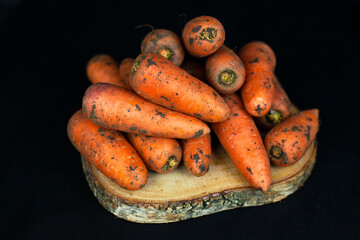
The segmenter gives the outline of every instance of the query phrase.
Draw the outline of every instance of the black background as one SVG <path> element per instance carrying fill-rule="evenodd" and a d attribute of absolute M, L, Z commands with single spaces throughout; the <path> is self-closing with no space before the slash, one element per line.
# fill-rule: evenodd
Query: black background
<path fill-rule="evenodd" d="M 149 1 L 116 2 L 84 1 L 8 1 L 0 0 L 0 121 L 1 125 L 0 210 L 0 239 L 138 239 L 142 238 L 159 239 L 360 239 L 360 193 L 359 124 L 360 50 L 359 3 L 351 1 L 292 1 L 274 2 L 252 1 L 169 1 L 165 2 Z M 311 176 L 297 192 L 280 202 L 258 207 L 236 209 L 177 223 L 156 225 L 132 223 L 115 217 L 100 205 L 90 191 L 81 168 L 80 156 L 66 136 L 66 124 L 71 115 L 81 107 L 82 96 L 89 84 L 85 74 L 86 63 L 94 55 L 100 53 L 109 54 L 119 61 L 126 57 L 135 57 L 139 54 L 141 40 L 150 30 L 146 28 L 134 29 L 138 25 L 147 23 L 157 28 L 167 28 L 180 34 L 185 22 L 183 13 L 187 15 L 186 21 L 200 15 L 214 16 L 222 22 L 226 31 L 226 43 L 230 48 L 240 47 L 251 40 L 263 40 L 275 50 L 278 65 L 275 71 L 292 101 L 301 109 L 319 108 L 321 120 L 320 131 L 318 135 L 318 160 Z"/>

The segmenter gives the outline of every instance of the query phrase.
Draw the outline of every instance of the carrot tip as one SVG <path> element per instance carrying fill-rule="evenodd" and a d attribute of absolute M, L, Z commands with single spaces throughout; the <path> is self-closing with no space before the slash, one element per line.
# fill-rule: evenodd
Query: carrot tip
<path fill-rule="evenodd" d="M 200 37 L 201 39 L 205 39 L 209 41 L 210 41 L 217 36 L 217 30 L 213 28 L 206 28 L 201 32 Z"/>
<path fill-rule="evenodd" d="M 170 60 L 174 53 L 174 52 L 169 49 L 170 48 L 164 47 L 158 50 L 158 54 Z"/>
<path fill-rule="evenodd" d="M 283 152 L 281 148 L 277 146 L 271 146 L 270 151 L 270 155 L 276 159 L 280 159 L 283 155 Z"/>
<path fill-rule="evenodd" d="M 282 114 L 281 112 L 277 110 L 272 110 L 272 109 L 266 114 L 266 118 L 268 122 L 275 124 L 279 124 L 281 122 L 282 118 Z"/>
<path fill-rule="evenodd" d="M 233 83 L 236 79 L 236 74 L 231 70 L 225 70 L 218 75 L 218 79 L 219 83 L 225 85 L 229 85 Z"/>

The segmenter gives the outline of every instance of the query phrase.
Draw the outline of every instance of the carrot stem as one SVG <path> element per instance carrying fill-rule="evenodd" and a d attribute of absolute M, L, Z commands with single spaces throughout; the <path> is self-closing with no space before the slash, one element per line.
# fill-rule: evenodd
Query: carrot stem
<path fill-rule="evenodd" d="M 282 149 L 280 147 L 276 146 L 271 146 L 270 151 L 270 155 L 275 158 L 278 159 L 280 159 L 282 157 L 283 153 Z"/>
<path fill-rule="evenodd" d="M 220 84 L 229 85 L 233 83 L 236 78 L 236 74 L 231 70 L 225 70 L 219 74 L 218 80 Z"/>
<path fill-rule="evenodd" d="M 174 52 L 169 49 L 170 48 L 164 47 L 158 50 L 158 54 L 159 54 L 164 57 L 170 60 L 174 53 Z"/>
<path fill-rule="evenodd" d="M 141 61 L 135 61 L 132 68 L 132 73 L 136 72 L 138 69 L 140 65 Z"/>
<path fill-rule="evenodd" d="M 167 170 L 176 166 L 177 166 L 178 162 L 177 164 L 177 160 L 176 156 L 170 156 L 167 161 L 164 167 L 163 166 L 164 171 L 168 171 Z"/>
<path fill-rule="evenodd" d="M 206 28 L 201 32 L 200 37 L 201 39 L 205 39 L 210 41 L 211 40 L 217 36 L 217 30 L 213 28 Z"/>
<path fill-rule="evenodd" d="M 275 124 L 279 124 L 281 122 L 282 118 L 282 113 L 279 111 L 271 109 L 272 110 L 269 110 L 268 114 L 267 112 L 266 118 L 269 122 Z"/>

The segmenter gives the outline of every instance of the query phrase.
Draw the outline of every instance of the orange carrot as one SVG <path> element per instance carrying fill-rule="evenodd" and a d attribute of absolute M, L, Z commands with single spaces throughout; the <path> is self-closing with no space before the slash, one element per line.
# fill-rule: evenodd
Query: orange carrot
<path fill-rule="evenodd" d="M 243 84 L 245 80 L 245 69 L 243 64 L 239 57 L 230 49 L 224 45 L 220 47 L 220 49 L 206 59 L 206 77 L 210 85 L 221 94 L 231 94 L 237 92 Z"/>
<path fill-rule="evenodd" d="M 131 85 L 135 92 L 146 99 L 152 102 L 163 106 L 201 119 L 210 122 L 219 122 L 227 119 L 230 113 L 229 108 L 220 95 L 216 91 L 206 84 L 190 75 L 185 71 L 168 60 L 154 53 L 146 53 L 138 56 L 134 62 L 133 71 L 130 79 Z"/>
<path fill-rule="evenodd" d="M 261 137 L 251 116 L 246 111 L 240 99 L 237 95 L 233 94 L 231 95 L 225 95 L 224 97 L 231 110 L 231 118 L 223 122 L 210 124 L 220 141 L 220 142 L 239 171 L 254 188 L 259 188 L 266 192 L 271 184 L 270 166 L 270 162 Z"/>
<path fill-rule="evenodd" d="M 168 138 L 155 137 L 147 136 L 142 134 L 125 133 L 126 137 L 131 144 L 136 150 L 140 156 L 147 167 L 152 170 L 158 173 L 167 173 L 172 171 L 176 169 L 181 161 L 182 155 L 182 151 L 179 144 L 176 139 Z"/>
<path fill-rule="evenodd" d="M 198 138 L 190 139 L 184 139 L 180 141 L 183 151 L 183 161 L 188 171 L 192 174 L 196 176 L 201 176 L 205 175 L 208 171 L 210 162 L 211 154 L 211 137 L 209 133 Z"/>
<path fill-rule="evenodd" d="M 118 86 L 105 83 L 98 83 L 92 85 L 87 89 L 83 98 L 83 111 L 86 118 L 95 124 L 105 128 L 134 133 L 141 133 L 152 136 L 179 138 L 189 138 L 198 137 L 211 131 L 206 124 L 195 118 L 176 112 L 167 109 L 147 101 L 136 94 Z"/>
<path fill-rule="evenodd" d="M 127 88 L 127 86 L 122 80 L 119 73 L 118 68 L 118 64 L 113 58 L 108 55 L 103 54 L 99 54 L 90 59 L 87 65 L 86 72 L 90 82 L 95 83 L 102 82 L 109 83 L 120 86 L 121 87 Z"/>
<path fill-rule="evenodd" d="M 119 72 L 121 81 L 123 82 L 126 87 L 125 88 L 132 91 L 132 88 L 130 84 L 130 80 L 129 79 L 131 74 L 133 62 L 134 62 L 134 58 L 126 58 L 122 60 L 119 66 Z"/>
<path fill-rule="evenodd" d="M 189 58 L 185 58 L 181 66 L 181 68 L 194 77 L 204 82 L 205 80 L 206 82 L 205 71 L 205 67 L 203 63 L 198 60 L 200 59 Z"/>
<path fill-rule="evenodd" d="M 151 52 L 154 53 L 159 54 L 166 58 L 175 64 L 175 65 L 180 66 L 184 59 L 185 51 L 181 41 L 177 34 L 169 30 L 163 29 L 155 29 L 146 35 L 141 44 L 141 53 Z"/>
<path fill-rule="evenodd" d="M 148 180 L 148 172 L 144 164 L 134 149 L 126 140 L 120 132 L 102 128 L 88 121 L 83 115 L 82 111 L 78 110 L 71 118 L 68 123 L 67 132 L 70 140 L 75 147 L 85 158 L 105 175 L 117 184 L 126 189 L 131 190 L 137 190 L 145 186 Z"/>
<path fill-rule="evenodd" d="M 219 49 L 224 42 L 225 38 L 225 31 L 223 26 L 216 18 L 208 16 L 201 16 L 193 19 L 188 22 L 185 26 L 182 32 L 182 37 L 185 47 L 189 54 L 195 57 L 205 57 L 210 55 Z"/>
<path fill-rule="evenodd" d="M 272 163 L 278 166 L 289 166 L 297 162 L 305 153 L 307 149 L 315 138 L 319 128 L 318 123 L 318 116 L 319 112 L 318 109 L 308 110 L 302 111 L 297 115 L 292 116 L 283 122 L 277 125 L 270 130 L 267 134 L 265 138 L 265 145 Z"/>

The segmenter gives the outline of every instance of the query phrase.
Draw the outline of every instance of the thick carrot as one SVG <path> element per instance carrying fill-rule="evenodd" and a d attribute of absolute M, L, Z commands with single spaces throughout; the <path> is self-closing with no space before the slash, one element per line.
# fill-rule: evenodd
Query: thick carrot
<path fill-rule="evenodd" d="M 181 66 L 180 67 L 188 73 L 194 77 L 204 82 L 205 80 L 206 82 L 205 71 L 205 65 L 197 59 L 191 58 L 185 58 Z"/>
<path fill-rule="evenodd" d="M 176 138 L 189 138 L 198 137 L 211 131 L 206 124 L 199 120 L 190 116 L 173 111 L 167 109 L 152 103 L 142 98 L 136 94 L 118 86 L 105 83 L 98 83 L 92 85 L 87 89 L 83 98 L 83 111 L 86 118 L 95 124 L 105 128 L 134 133 L 141 133 L 152 136 Z"/>
<path fill-rule="evenodd" d="M 207 58 L 206 63 L 206 77 L 210 85 L 221 94 L 231 94 L 237 92 L 243 84 L 245 80 L 245 68 L 242 62 L 238 56 L 230 49 L 224 45 L 222 45 L 219 50 Z"/>
<path fill-rule="evenodd" d="M 307 149 L 315 138 L 319 128 L 318 123 L 318 116 L 319 112 L 318 109 L 308 110 L 302 111 L 297 115 L 292 116 L 283 122 L 277 125 L 270 130 L 267 134 L 265 138 L 265 145 L 272 163 L 278 166 L 289 166 L 297 162 L 305 153 Z"/>
<path fill-rule="evenodd" d="M 194 175 L 199 177 L 204 175 L 208 172 L 209 168 L 210 161 L 211 155 L 211 137 L 209 133 L 198 138 L 190 139 L 184 139 L 180 140 L 181 146 L 183 150 L 183 160 L 184 164 L 189 172 Z"/>
<path fill-rule="evenodd" d="M 146 99 L 152 102 L 163 106 L 201 119 L 210 122 L 218 122 L 226 120 L 230 114 L 229 108 L 221 96 L 212 88 L 206 84 L 192 76 L 185 71 L 168 60 L 154 53 L 146 53 L 138 56 L 134 62 L 133 71 L 130 79 L 131 85 L 135 92 Z"/>
<path fill-rule="evenodd" d="M 223 26 L 216 18 L 208 16 L 199 16 L 189 21 L 184 27 L 182 33 L 182 37 L 185 47 L 189 54 L 195 57 L 205 57 L 210 55 L 219 49 L 224 42 L 225 38 L 225 31 Z"/>
<path fill-rule="evenodd" d="M 121 87 L 127 88 L 127 84 L 123 82 L 120 76 L 118 68 L 118 64 L 113 58 L 108 55 L 102 54 L 98 54 L 100 55 L 96 55 L 90 59 L 87 65 L 86 72 L 90 82 L 95 83 L 102 82 L 109 83 L 117 85 Z"/>
<path fill-rule="evenodd" d="M 92 164 L 93 164 L 105 175 L 117 184 L 126 189 L 131 190 L 137 190 L 145 186 L 148 180 L 148 172 L 144 164 L 132 146 L 127 141 L 120 132 L 112 130 L 105 129 L 94 124 L 89 121 L 84 117 L 83 113 L 80 109 L 69 120 L 67 128 L 68 137 L 77 150 Z"/>
<path fill-rule="evenodd" d="M 231 109 L 231 118 L 224 122 L 211 124 L 212 127 L 220 142 L 239 171 L 254 188 L 259 188 L 266 192 L 271 184 L 270 162 L 261 137 L 251 116 L 246 111 L 240 98 L 237 95 L 233 94 L 231 95 L 225 95 L 224 98 Z"/>
<path fill-rule="evenodd" d="M 130 84 L 130 80 L 129 79 L 131 74 L 133 62 L 134 62 L 134 58 L 126 58 L 122 60 L 119 66 L 119 72 L 121 81 L 125 84 L 126 87 L 125 88 L 129 90 L 132 90 L 132 88 Z"/>
<path fill-rule="evenodd" d="M 151 52 L 154 53 L 159 54 L 166 58 L 175 64 L 175 65 L 180 66 L 184 59 L 185 51 L 181 41 L 177 34 L 169 30 L 163 29 L 155 29 L 146 35 L 141 44 L 141 53 Z"/>
<path fill-rule="evenodd" d="M 167 173 L 175 170 L 178 166 L 182 158 L 182 151 L 179 144 L 176 139 L 168 138 L 155 137 L 147 136 L 143 134 L 126 133 L 125 135 L 131 145 L 135 148 L 137 152 L 140 156 L 147 167 L 152 170 L 158 173 Z"/>

